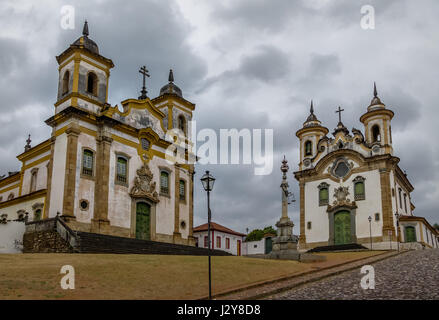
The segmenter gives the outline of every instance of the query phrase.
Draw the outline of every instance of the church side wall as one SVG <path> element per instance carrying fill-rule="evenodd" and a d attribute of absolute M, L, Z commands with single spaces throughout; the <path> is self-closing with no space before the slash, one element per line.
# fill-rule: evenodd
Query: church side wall
<path fill-rule="evenodd" d="M 47 188 L 47 167 L 49 160 L 43 162 L 32 167 L 26 169 L 23 174 L 22 191 L 21 195 L 25 195 L 31 193 L 31 179 L 33 170 L 37 168 L 37 176 L 36 187 L 34 191 L 36 191 Z M 42 154 L 46 157 L 50 156 L 50 152 Z M 29 163 L 40 159 L 33 159 L 30 161 L 26 161 Z M 43 157 L 38 158 L 44 158 Z"/>
<path fill-rule="evenodd" d="M 67 136 L 64 132 L 56 138 L 55 143 L 53 161 L 52 183 L 51 188 L 52 191 L 50 199 L 50 203 L 49 218 L 55 217 L 58 212 L 62 214 L 63 205 L 64 187 L 65 174 L 66 162 L 66 156 Z"/>
<path fill-rule="evenodd" d="M 8 185 L 1 189 L 5 190 L 7 190 L 0 193 L 0 199 L 1 197 L 0 203 L 3 202 L 7 201 L 9 195 L 12 194 L 14 195 L 14 199 L 15 198 L 19 196 L 19 187 L 17 184 L 19 181 L 18 182 L 14 182 Z M 17 185 L 15 188 L 9 189 L 10 188 L 14 186 L 15 185 Z"/>

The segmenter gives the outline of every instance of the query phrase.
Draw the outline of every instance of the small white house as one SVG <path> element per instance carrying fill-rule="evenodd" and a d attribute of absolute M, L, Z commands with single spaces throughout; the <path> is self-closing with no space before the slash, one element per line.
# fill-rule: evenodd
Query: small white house
<path fill-rule="evenodd" d="M 277 235 L 270 234 L 266 234 L 261 240 L 257 241 L 252 241 L 244 242 L 243 247 L 243 255 L 249 255 L 266 254 L 270 253 L 272 250 L 272 238 L 276 236 Z"/>
<path fill-rule="evenodd" d="M 212 249 L 216 249 L 225 251 L 234 255 L 238 256 L 242 255 L 242 245 L 244 238 L 246 235 L 230 229 L 212 221 L 210 225 L 211 239 Z M 196 246 L 201 247 L 208 248 L 208 223 L 198 226 L 193 229 L 193 235 L 196 242 Z"/>

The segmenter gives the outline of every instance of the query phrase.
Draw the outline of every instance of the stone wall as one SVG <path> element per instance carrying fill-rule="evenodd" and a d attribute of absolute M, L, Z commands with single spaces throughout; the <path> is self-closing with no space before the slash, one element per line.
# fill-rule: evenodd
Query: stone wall
<path fill-rule="evenodd" d="M 70 253 L 74 251 L 61 237 L 55 230 L 47 230 L 45 231 L 38 231 L 29 233 L 25 233 L 23 237 L 23 253 Z"/>

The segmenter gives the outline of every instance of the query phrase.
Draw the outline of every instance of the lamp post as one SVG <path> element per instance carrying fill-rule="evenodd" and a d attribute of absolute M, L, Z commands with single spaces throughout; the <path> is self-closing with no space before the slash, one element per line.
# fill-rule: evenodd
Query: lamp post
<path fill-rule="evenodd" d="M 399 216 L 398 212 L 395 213 L 396 221 L 396 235 L 397 243 L 398 253 L 400 249 L 399 242 Z"/>
<path fill-rule="evenodd" d="M 372 241 L 371 228 L 371 224 L 372 218 L 370 215 L 368 218 L 369 223 L 370 235 L 370 250 L 372 250 Z"/>
<path fill-rule="evenodd" d="M 207 193 L 208 218 L 208 258 L 209 280 L 209 300 L 211 300 L 211 239 L 210 228 L 211 220 L 210 199 L 210 192 L 212 191 L 215 180 L 215 178 L 211 175 L 210 175 L 209 171 L 206 171 L 206 172 L 200 180 L 201 180 L 204 189 Z"/>

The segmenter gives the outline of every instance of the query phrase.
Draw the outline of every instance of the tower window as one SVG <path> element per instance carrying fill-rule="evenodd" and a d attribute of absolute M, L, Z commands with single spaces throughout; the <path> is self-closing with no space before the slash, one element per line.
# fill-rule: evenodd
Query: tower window
<path fill-rule="evenodd" d="M 181 114 L 178 118 L 178 127 L 185 135 L 186 131 L 186 121 L 184 116 L 182 115 Z"/>
<path fill-rule="evenodd" d="M 186 198 L 185 197 L 186 192 L 185 189 L 186 189 L 185 182 L 184 180 L 180 180 L 179 183 L 179 199 L 183 201 L 185 201 Z"/>
<path fill-rule="evenodd" d="M 329 202 L 329 186 L 327 183 L 323 182 L 318 186 L 319 192 L 319 206 L 323 206 L 328 204 Z"/>
<path fill-rule="evenodd" d="M 305 156 L 311 156 L 312 154 L 312 142 L 308 140 L 308 141 L 305 142 Z"/>
<path fill-rule="evenodd" d="M 380 128 L 378 125 L 374 125 L 372 128 L 372 138 L 373 138 L 372 142 L 379 142 L 381 141 Z"/>
<path fill-rule="evenodd" d="M 148 150 L 150 146 L 150 144 L 149 140 L 145 138 L 141 138 L 141 145 L 143 150 Z"/>
<path fill-rule="evenodd" d="M 169 195 L 169 173 L 165 171 L 161 171 L 160 178 L 160 192 L 165 195 Z"/>
<path fill-rule="evenodd" d="M 379 213 L 375 213 L 375 221 L 379 221 L 380 219 L 380 214 Z"/>
<path fill-rule="evenodd" d="M 128 162 L 126 158 L 119 156 L 117 158 L 117 165 L 116 182 L 118 182 L 122 184 L 125 184 L 127 181 L 127 174 L 128 168 L 127 164 Z"/>
<path fill-rule="evenodd" d="M 62 87 L 62 93 L 63 95 L 67 93 L 69 90 L 69 84 L 70 76 L 70 72 L 67 70 L 64 74 L 63 78 Z"/>
<path fill-rule="evenodd" d="M 87 82 L 87 92 L 96 96 L 97 96 L 97 87 L 98 83 L 96 74 L 92 72 L 91 71 L 88 75 Z"/>
<path fill-rule="evenodd" d="M 87 149 L 83 151 L 83 163 L 82 174 L 89 176 L 93 176 L 93 171 L 94 155 L 92 151 Z"/>
<path fill-rule="evenodd" d="M 31 175 L 31 181 L 30 188 L 30 192 L 32 192 L 36 191 L 37 175 L 38 169 L 33 169 Z"/>

